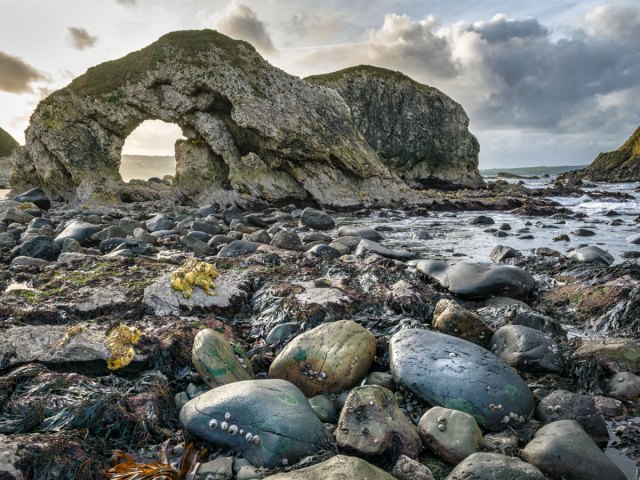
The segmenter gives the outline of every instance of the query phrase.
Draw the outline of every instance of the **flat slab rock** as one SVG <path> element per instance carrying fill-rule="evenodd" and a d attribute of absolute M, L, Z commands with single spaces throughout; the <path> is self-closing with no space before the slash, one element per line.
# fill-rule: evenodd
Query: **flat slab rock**
<path fill-rule="evenodd" d="M 479 425 L 488 427 L 520 421 L 531 413 L 535 407 L 533 395 L 524 380 L 511 368 L 489 351 L 470 342 L 444 334 L 420 329 L 407 329 L 394 334 L 390 341 L 390 369 L 395 381 L 410 390 L 420 398 L 432 405 L 464 411 L 474 416 Z"/>
<path fill-rule="evenodd" d="M 38 362 L 49 365 L 60 366 L 73 365 L 75 370 L 82 370 L 108 372 L 107 361 L 110 357 L 110 352 L 104 343 L 107 331 L 107 326 L 85 325 L 80 324 L 72 327 L 60 325 L 16 326 L 4 331 L 0 337 L 0 370 L 6 369 L 32 362 Z M 146 363 L 148 356 L 140 353 L 134 346 L 135 355 L 131 365 Z"/>
<path fill-rule="evenodd" d="M 215 446 L 228 447 L 241 451 L 244 457 L 255 466 L 271 468 L 280 467 L 295 463 L 303 457 L 315 454 L 322 450 L 331 450 L 335 448 L 335 442 L 316 415 L 302 392 L 293 384 L 283 380 L 247 380 L 224 385 L 204 393 L 187 403 L 180 412 L 180 420 L 188 432 Z"/>
<path fill-rule="evenodd" d="M 215 281 L 216 286 L 210 296 L 199 287 L 194 287 L 190 298 L 184 298 L 182 293 L 173 289 L 170 284 L 171 273 L 161 276 L 144 290 L 144 303 L 156 316 L 177 316 L 199 311 L 227 314 L 233 314 L 247 302 L 248 296 L 248 284 L 246 275 L 234 273 L 222 273 Z"/>
<path fill-rule="evenodd" d="M 290 472 L 273 475 L 265 477 L 265 480 L 345 480 L 349 479 L 386 480 L 396 480 L 390 475 L 381 469 L 372 465 L 360 458 L 342 455 L 338 455 L 328 460 L 313 466 Z"/>
<path fill-rule="evenodd" d="M 466 262 L 452 264 L 437 260 L 423 260 L 416 263 L 416 268 L 418 272 L 437 282 L 451 293 L 462 298 L 475 299 L 484 299 L 496 296 L 504 296 L 519 299 L 526 298 L 531 292 L 535 285 L 535 281 L 529 273 L 516 266 Z"/>

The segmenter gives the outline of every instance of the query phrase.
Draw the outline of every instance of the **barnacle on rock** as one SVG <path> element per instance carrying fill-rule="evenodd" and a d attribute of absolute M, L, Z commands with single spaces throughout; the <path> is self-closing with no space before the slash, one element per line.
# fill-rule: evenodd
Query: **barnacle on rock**
<path fill-rule="evenodd" d="M 171 278 L 171 286 L 174 290 L 182 292 L 184 299 L 191 298 L 193 286 L 199 287 L 209 295 L 213 294 L 210 289 L 216 288 L 213 280 L 220 274 L 214 266 L 205 262 L 200 262 L 195 259 L 189 259 L 184 266 L 172 273 Z"/>
<path fill-rule="evenodd" d="M 128 365 L 133 360 L 135 353 L 133 346 L 137 344 L 141 336 L 141 332 L 136 328 L 120 324 L 110 331 L 105 338 L 104 344 L 109 351 L 110 355 L 107 361 L 107 365 L 110 370 L 116 370 Z"/>

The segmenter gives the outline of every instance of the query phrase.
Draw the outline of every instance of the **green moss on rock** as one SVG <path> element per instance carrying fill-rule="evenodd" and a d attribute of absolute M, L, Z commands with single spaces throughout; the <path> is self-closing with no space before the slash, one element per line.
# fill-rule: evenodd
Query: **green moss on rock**
<path fill-rule="evenodd" d="M 0 157 L 4 157 L 9 156 L 18 145 L 17 141 L 11 137 L 12 136 L 0 127 Z"/>
<path fill-rule="evenodd" d="M 75 79 L 67 88 L 76 94 L 91 95 L 98 95 L 113 92 L 128 83 L 140 81 L 144 75 L 166 61 L 169 56 L 175 56 L 185 63 L 199 64 L 200 56 L 214 47 L 220 56 L 226 60 L 231 60 L 234 65 L 240 66 L 244 55 L 240 48 L 245 48 L 251 51 L 255 51 L 254 47 L 249 43 L 232 39 L 214 30 L 206 29 L 204 30 L 190 30 L 173 32 L 165 35 L 150 45 L 142 49 L 131 53 L 119 59 L 103 63 L 88 69 L 85 74 Z M 112 102 L 117 102 L 121 99 L 116 92 L 107 98 Z"/>

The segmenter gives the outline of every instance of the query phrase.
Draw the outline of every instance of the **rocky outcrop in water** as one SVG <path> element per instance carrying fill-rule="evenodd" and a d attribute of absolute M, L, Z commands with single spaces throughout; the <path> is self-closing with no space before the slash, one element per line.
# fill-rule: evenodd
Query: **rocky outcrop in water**
<path fill-rule="evenodd" d="M 359 130 L 389 168 L 414 188 L 441 188 L 478 187 L 484 184 L 478 170 L 479 141 L 468 131 L 469 120 L 462 106 L 437 89 L 417 82 L 401 73 L 365 65 L 361 65 L 332 73 L 308 77 L 307 81 L 332 88 L 339 92 L 351 109 L 351 113 Z"/>
<path fill-rule="evenodd" d="M 583 169 L 565 174 L 565 177 L 582 179 L 591 181 L 606 182 L 635 182 L 640 181 L 640 127 L 638 127 L 628 140 L 618 149 L 610 152 L 600 153 L 597 157 L 590 165 Z"/>

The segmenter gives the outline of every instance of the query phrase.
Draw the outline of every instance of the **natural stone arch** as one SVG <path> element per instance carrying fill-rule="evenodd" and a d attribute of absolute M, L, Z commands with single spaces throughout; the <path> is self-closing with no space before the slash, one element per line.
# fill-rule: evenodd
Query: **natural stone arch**
<path fill-rule="evenodd" d="M 184 200 L 197 202 L 222 198 L 238 202 L 308 200 L 323 204 L 345 206 L 366 203 L 389 203 L 399 199 L 402 182 L 384 166 L 353 125 L 348 108 L 339 95 L 328 89 L 311 85 L 270 65 L 247 43 L 233 40 L 213 30 L 172 32 L 150 46 L 119 59 L 93 67 L 66 87 L 52 94 L 37 107 L 26 133 L 26 146 L 14 156 L 14 189 L 40 185 L 55 198 L 80 202 L 114 200 L 121 183 L 118 172 L 121 150 L 125 139 L 143 120 L 156 119 L 180 125 L 188 140 L 177 149 L 179 163 L 175 193 Z"/>

